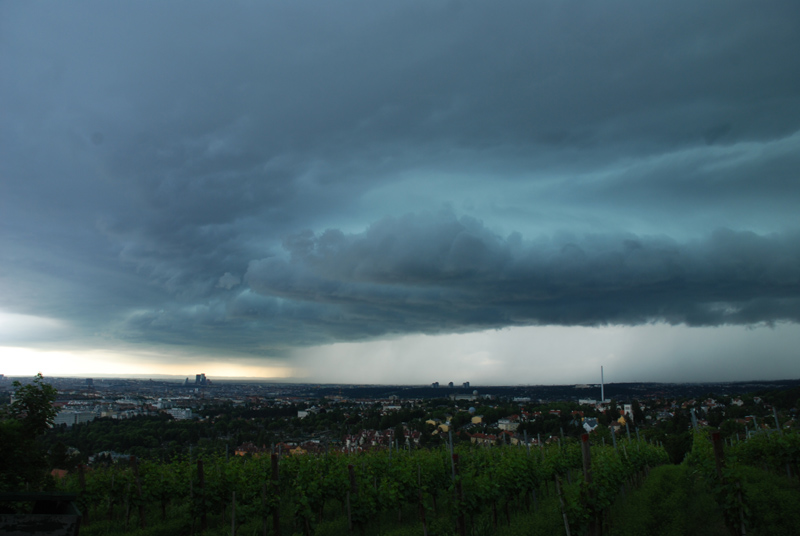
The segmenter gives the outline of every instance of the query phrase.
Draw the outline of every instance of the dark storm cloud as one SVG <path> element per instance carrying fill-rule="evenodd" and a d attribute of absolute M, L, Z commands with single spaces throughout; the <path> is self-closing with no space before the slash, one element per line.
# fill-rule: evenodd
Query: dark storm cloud
<path fill-rule="evenodd" d="M 318 236 L 303 234 L 287 239 L 288 260 L 275 258 L 252 262 L 245 279 L 254 291 L 296 301 L 338 306 L 344 315 L 368 309 L 376 332 L 413 331 L 438 332 L 463 327 L 478 328 L 536 324 L 578 325 L 635 324 L 660 321 L 693 325 L 745 324 L 783 320 L 800 321 L 800 244 L 797 234 L 760 236 L 752 233 L 718 230 L 705 239 L 683 244 L 667 238 L 626 235 L 553 236 L 525 242 L 517 233 L 505 238 L 493 234 L 478 221 L 444 215 L 383 220 L 357 236 L 329 230 Z M 407 320 L 398 325 L 397 316 Z"/>
<path fill-rule="evenodd" d="M 0 309 L 70 320 L 79 336 L 95 333 L 127 340 L 271 352 L 291 346 L 404 333 L 454 332 L 522 324 L 587 325 L 660 321 L 696 325 L 797 321 L 796 287 L 788 270 L 797 268 L 800 81 L 796 2 L 708 2 L 632 3 L 538 2 L 470 3 L 453 1 L 382 4 L 356 1 L 324 5 L 309 2 L 265 3 L 77 4 L 2 3 L 0 16 Z M 425 205 L 454 207 L 449 215 L 424 216 Z"/>

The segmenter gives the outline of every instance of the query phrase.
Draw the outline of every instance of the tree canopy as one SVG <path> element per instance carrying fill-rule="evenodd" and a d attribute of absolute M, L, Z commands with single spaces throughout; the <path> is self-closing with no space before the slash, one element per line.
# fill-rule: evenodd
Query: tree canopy
<path fill-rule="evenodd" d="M 16 491 L 26 489 L 31 490 L 45 486 L 48 467 L 44 450 L 38 439 L 53 423 L 57 411 L 53 406 L 57 392 L 55 388 L 45 382 L 40 372 L 31 383 L 24 385 L 17 380 L 13 384 L 16 389 L 13 401 L 0 415 L 0 491 Z"/>

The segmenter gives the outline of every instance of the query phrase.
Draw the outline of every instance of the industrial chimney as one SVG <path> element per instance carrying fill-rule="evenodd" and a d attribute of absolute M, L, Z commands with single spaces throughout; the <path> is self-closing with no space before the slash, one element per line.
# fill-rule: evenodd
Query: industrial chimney
<path fill-rule="evenodd" d="M 603 366 L 601 366 L 601 403 L 605 403 L 604 390 L 604 381 L 603 370 Z"/>

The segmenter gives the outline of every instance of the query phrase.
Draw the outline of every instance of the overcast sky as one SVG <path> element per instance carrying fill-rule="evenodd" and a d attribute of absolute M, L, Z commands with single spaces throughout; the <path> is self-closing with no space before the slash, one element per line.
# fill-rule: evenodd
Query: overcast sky
<path fill-rule="evenodd" d="M 604 363 L 608 382 L 800 378 L 800 5 L 796 1 L 586 2 L 581 1 L 193 2 L 0 2 L 0 351 L 5 374 L 194 374 L 285 377 L 317 382 L 428 383 L 435 381 L 526 384 L 595 382 Z"/>

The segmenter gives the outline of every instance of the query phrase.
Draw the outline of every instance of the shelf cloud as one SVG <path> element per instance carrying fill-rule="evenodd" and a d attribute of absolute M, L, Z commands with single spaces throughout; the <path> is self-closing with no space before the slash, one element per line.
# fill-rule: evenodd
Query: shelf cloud
<path fill-rule="evenodd" d="M 0 5 L 0 96 L 5 116 L 0 125 L 0 311 L 15 318 L 46 319 L 59 330 L 29 327 L 10 338 L 16 347 L 156 352 L 164 356 L 311 362 L 297 353 L 336 343 L 378 343 L 400 337 L 446 336 L 527 327 L 672 326 L 711 332 L 722 325 L 757 331 L 800 322 L 800 224 L 796 207 L 800 194 L 800 72 L 795 66 L 800 49 L 795 2 L 671 2 L 667 4 L 512 1 L 493 5 L 445 0 L 381 4 L 354 0 L 323 6 L 312 2 L 117 4 L 88 1 L 72 7 L 26 2 Z M 711 336 L 703 339 L 709 362 L 723 359 Z"/>

